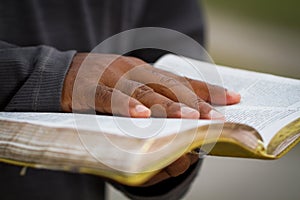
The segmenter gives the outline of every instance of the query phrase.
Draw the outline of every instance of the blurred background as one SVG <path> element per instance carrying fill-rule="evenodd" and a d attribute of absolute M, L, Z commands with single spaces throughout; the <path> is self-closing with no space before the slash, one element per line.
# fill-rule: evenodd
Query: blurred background
<path fill-rule="evenodd" d="M 219 0 L 203 0 L 204 4 L 208 31 L 207 34 L 208 50 L 215 63 L 258 71 L 270 73 L 296 78 L 300 78 L 300 1 L 294 0 L 287 0 L 283 1 L 273 0 L 246 0 L 242 1 L 236 0 L 229 0 L 225 1 Z"/>
<path fill-rule="evenodd" d="M 214 61 L 218 64 L 269 73 L 300 79 L 300 1 L 294 0 L 277 1 L 271 0 L 246 0 L 242 1 L 238 0 L 203 0 L 204 5 L 208 30 L 207 35 L 207 44 L 208 50 Z M 284 157 L 278 160 L 270 161 L 231 158 L 211 157 L 206 158 L 199 175 L 188 194 L 184 199 L 189 200 L 251 200 L 255 199 L 260 200 L 300 200 L 300 144 Z M 126 199 L 122 194 L 110 187 L 109 199 Z"/>

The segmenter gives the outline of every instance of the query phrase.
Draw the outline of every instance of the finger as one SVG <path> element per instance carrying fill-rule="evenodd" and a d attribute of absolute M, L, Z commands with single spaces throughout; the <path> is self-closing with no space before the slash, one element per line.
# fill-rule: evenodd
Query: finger
<path fill-rule="evenodd" d="M 186 155 L 184 155 L 172 163 L 168 166 L 163 169 L 154 176 L 148 181 L 141 186 L 143 187 L 150 186 L 160 182 L 167 179 L 171 177 L 176 177 L 184 173 L 190 166 L 190 160 L 188 156 Z"/>
<path fill-rule="evenodd" d="M 199 97 L 199 96 L 180 82 L 175 79 L 171 77 L 166 76 L 153 70 L 149 70 L 141 67 L 137 67 L 130 72 L 129 79 L 146 84 L 152 88 L 156 92 L 174 101 L 177 101 L 183 103 L 188 106 L 197 110 L 200 112 L 200 118 L 205 119 L 224 119 L 224 116 L 220 113 L 213 109 L 214 108 Z"/>
<path fill-rule="evenodd" d="M 152 116 L 159 117 L 182 118 L 189 118 L 198 119 L 200 114 L 197 110 L 190 108 L 183 104 L 175 102 L 172 100 L 156 92 L 151 88 L 143 84 L 127 79 L 121 78 L 115 86 L 119 90 L 128 95 L 136 99 L 142 103 L 146 106 L 151 109 Z"/>
<path fill-rule="evenodd" d="M 98 85 L 96 89 L 95 97 L 95 101 L 87 101 L 91 103 L 90 104 L 89 106 L 102 113 L 106 113 L 119 115 L 131 117 L 145 118 L 150 117 L 151 113 L 151 111 L 136 99 L 132 98 L 118 90 L 102 85 Z"/>
<path fill-rule="evenodd" d="M 165 170 L 162 170 L 155 175 L 149 180 L 143 184 L 139 186 L 136 187 L 148 187 L 154 185 L 167 179 L 171 177 L 170 176 Z"/>
<path fill-rule="evenodd" d="M 185 78 L 189 83 L 195 93 L 204 100 L 213 104 L 224 105 L 229 105 L 239 103 L 241 98 L 240 94 L 237 93 L 233 91 L 230 91 L 222 87 L 215 85 L 210 84 L 200 81 L 192 79 L 186 78 Z"/>
<path fill-rule="evenodd" d="M 188 171 L 188 168 L 199 160 L 199 158 L 198 156 L 191 153 L 189 153 L 187 154 L 182 156 L 178 159 L 172 163 L 168 166 L 163 169 L 154 176 L 148 181 L 142 185 L 141 186 L 141 187 L 145 187 L 153 185 L 167 179 L 171 177 L 176 177 L 186 172 L 187 169 Z"/>
<path fill-rule="evenodd" d="M 136 59 L 132 58 L 131 61 L 136 66 L 142 66 L 146 69 L 154 71 L 158 73 L 174 79 L 178 81 L 194 92 L 202 99 L 207 102 L 214 104 L 225 105 L 229 105 L 239 103 L 241 98 L 240 94 L 237 93 L 233 91 L 226 90 L 225 88 L 207 83 L 202 81 L 192 79 L 181 76 L 179 76 L 173 73 L 164 70 L 158 69 L 146 63 L 145 63 L 139 59 Z"/>
<path fill-rule="evenodd" d="M 176 177 L 182 174 L 190 167 L 191 163 L 191 161 L 188 155 L 184 155 L 182 156 L 165 168 L 165 171 L 172 177 Z"/>
<path fill-rule="evenodd" d="M 187 153 L 188 158 L 189 156 L 190 161 L 190 165 L 192 165 L 198 161 L 199 159 L 199 155 L 197 154 L 191 153 Z"/>
<path fill-rule="evenodd" d="M 100 81 L 104 84 L 112 88 L 115 88 L 130 96 L 136 99 L 151 109 L 152 116 L 159 117 L 182 118 L 191 118 L 198 119 L 200 115 L 198 111 L 188 107 L 182 104 L 177 103 L 155 92 L 150 88 L 140 83 L 133 81 L 131 81 L 125 78 L 128 75 L 121 73 L 117 73 L 112 70 L 106 70 L 105 74 L 102 77 Z M 134 63 L 129 59 L 123 58 L 125 59 L 116 60 L 115 62 L 126 62 L 123 65 L 124 67 L 129 66 L 129 72 L 133 67 Z M 132 61 L 137 60 L 136 58 Z M 123 64 L 119 63 L 117 64 Z"/>
<path fill-rule="evenodd" d="M 210 84 L 205 82 L 188 78 L 176 75 L 176 74 L 166 71 L 152 67 L 153 69 L 151 70 L 154 70 L 164 75 L 172 78 L 178 81 L 182 84 L 196 93 L 199 97 L 205 101 L 213 104 L 224 105 L 229 105 L 239 103 L 241 98 L 240 94 L 237 93 L 233 91 L 231 91 L 219 86 Z M 150 69 L 151 65 L 146 68 Z"/>

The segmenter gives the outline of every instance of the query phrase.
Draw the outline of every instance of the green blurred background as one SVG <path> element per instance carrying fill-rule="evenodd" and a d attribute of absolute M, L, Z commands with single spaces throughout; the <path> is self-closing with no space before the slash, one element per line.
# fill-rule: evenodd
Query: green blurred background
<path fill-rule="evenodd" d="M 285 76 L 296 78 L 300 79 L 300 1 L 293 0 L 278 1 L 274 0 L 203 0 L 208 28 L 207 33 L 207 42 L 208 50 L 215 63 Z M 215 157 L 207 157 L 203 165 L 199 175 L 196 179 L 190 191 L 184 199 L 189 200 L 281 200 L 300 200 L 300 144 L 281 159 L 273 161 Z M 110 192 L 108 196 L 109 199 L 127 199 L 119 192 L 109 186 Z"/>
<path fill-rule="evenodd" d="M 208 51 L 216 63 L 270 73 L 296 78 L 300 78 L 300 1 L 294 0 L 277 1 L 275 0 L 246 0 L 242 1 L 234 0 L 204 0 L 205 13 L 207 18 L 208 32 L 207 31 Z"/>

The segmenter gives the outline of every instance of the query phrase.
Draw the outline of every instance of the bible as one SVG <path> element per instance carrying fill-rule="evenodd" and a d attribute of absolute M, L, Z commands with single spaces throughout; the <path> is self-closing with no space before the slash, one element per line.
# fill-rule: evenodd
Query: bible
<path fill-rule="evenodd" d="M 161 169 L 177 159 L 183 154 L 196 151 L 201 155 L 224 156 L 263 159 L 273 159 L 280 158 L 299 142 L 300 138 L 300 80 L 220 66 L 170 54 L 162 57 L 154 65 L 155 67 L 187 77 L 206 81 L 214 84 L 218 84 L 241 93 L 242 99 L 238 105 L 214 107 L 225 115 L 226 121 L 214 120 L 170 119 L 160 118 L 135 119 L 116 116 L 111 116 L 65 113 L 0 112 L 0 161 L 21 166 L 99 175 L 127 185 L 135 186 L 144 183 Z M 192 68 L 185 68 L 190 64 Z"/>

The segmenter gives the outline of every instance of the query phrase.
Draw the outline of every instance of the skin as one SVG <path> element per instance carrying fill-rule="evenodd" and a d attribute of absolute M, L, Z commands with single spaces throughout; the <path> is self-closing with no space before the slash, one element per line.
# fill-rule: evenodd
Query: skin
<path fill-rule="evenodd" d="M 211 85 L 201 81 L 194 80 L 184 77 L 178 76 L 172 73 L 157 69 L 137 58 L 106 54 L 99 54 L 77 53 L 66 75 L 62 92 L 61 103 L 62 110 L 66 112 L 87 112 L 95 110 L 99 113 L 116 115 L 139 118 L 156 117 L 182 118 L 197 119 L 224 119 L 224 116 L 213 108 L 210 104 L 227 105 L 235 104 L 240 102 L 241 96 L 233 91 L 229 91 L 219 86 Z M 175 177 L 183 173 L 193 164 L 198 160 L 198 156 L 191 154 L 184 155 L 161 171 L 143 186 L 149 186 L 171 177 Z"/>

